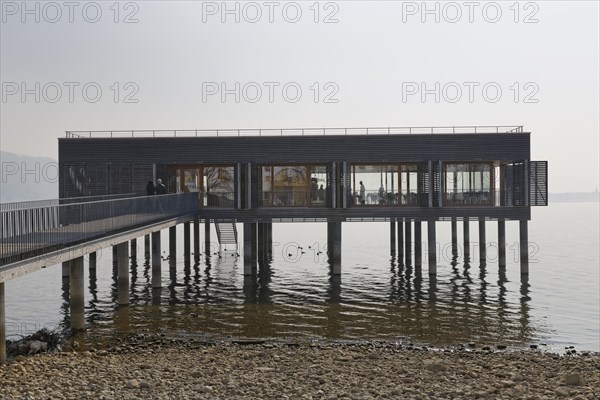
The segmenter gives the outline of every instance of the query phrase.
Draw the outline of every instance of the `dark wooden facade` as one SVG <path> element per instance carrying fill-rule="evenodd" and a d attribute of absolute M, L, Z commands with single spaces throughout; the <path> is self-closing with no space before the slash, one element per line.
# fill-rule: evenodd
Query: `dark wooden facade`
<path fill-rule="evenodd" d="M 535 164 L 535 174 L 530 174 L 530 133 L 524 132 L 511 133 L 455 134 L 280 136 L 205 137 L 167 137 L 85 138 L 71 137 L 59 139 L 60 197 L 138 192 L 143 194 L 146 183 L 159 177 L 166 167 L 181 165 L 231 165 L 235 172 L 235 199 L 231 207 L 201 208 L 201 218 L 235 220 L 243 222 L 282 220 L 385 220 L 391 218 L 407 218 L 419 220 L 441 220 L 453 218 L 522 220 L 530 218 L 530 206 L 543 203 L 547 189 L 544 165 Z M 350 199 L 349 174 L 352 164 L 394 164 L 413 163 L 419 166 L 419 180 L 421 200 L 413 207 L 356 207 Z M 327 202 L 325 207 L 259 207 L 258 192 L 260 167 L 264 165 L 289 165 L 293 164 L 326 165 L 328 179 Z M 441 193 L 444 187 L 442 170 L 445 164 L 454 162 L 481 162 L 500 167 L 502 186 L 509 195 L 501 194 L 498 205 L 473 207 L 451 207 L 444 203 Z"/>

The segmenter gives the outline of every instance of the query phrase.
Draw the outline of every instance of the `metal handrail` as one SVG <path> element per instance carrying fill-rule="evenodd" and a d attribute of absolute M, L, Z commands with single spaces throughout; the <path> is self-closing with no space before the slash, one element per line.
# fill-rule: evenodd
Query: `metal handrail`
<path fill-rule="evenodd" d="M 482 134 L 505 133 L 524 133 L 523 125 L 512 125 L 510 126 L 449 126 L 427 127 L 386 127 L 344 128 L 307 128 L 261 129 L 203 129 L 181 130 L 126 130 L 66 131 L 66 138 L 91 138 L 96 137 L 100 138 L 153 137 L 193 137 L 206 136 L 229 137 L 252 136 L 305 136 L 328 135 L 354 135 L 417 134 L 458 134 L 465 133 Z"/>
<path fill-rule="evenodd" d="M 7 211 L 16 210 L 37 208 L 53 206 L 64 204 L 79 203 L 95 201 L 108 200 L 119 198 L 129 198 L 141 195 L 138 193 L 127 193 L 123 194 L 103 195 L 90 196 L 72 197 L 36 200 L 17 202 L 0 203 L 0 211 Z"/>
<path fill-rule="evenodd" d="M 54 205 L 36 208 L 0 211 L 0 267 L 9 264 L 92 240 L 150 224 L 198 212 L 197 194 L 191 193 L 151 196 L 137 197 Z"/>

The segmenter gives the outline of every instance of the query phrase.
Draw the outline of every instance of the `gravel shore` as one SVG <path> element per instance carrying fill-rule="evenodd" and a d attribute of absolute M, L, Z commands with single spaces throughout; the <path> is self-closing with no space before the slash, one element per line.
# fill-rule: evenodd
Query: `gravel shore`
<path fill-rule="evenodd" d="M 210 343 L 192 339 L 171 339 L 153 336 L 131 338 L 109 349 L 18 357 L 0 368 L 0 399 L 368 399 L 372 398 L 393 399 L 600 399 L 600 358 L 599 354 L 556 355 L 533 350 L 507 351 L 472 349 L 454 349 L 438 350 L 387 343 L 279 342 L 241 340 Z"/>

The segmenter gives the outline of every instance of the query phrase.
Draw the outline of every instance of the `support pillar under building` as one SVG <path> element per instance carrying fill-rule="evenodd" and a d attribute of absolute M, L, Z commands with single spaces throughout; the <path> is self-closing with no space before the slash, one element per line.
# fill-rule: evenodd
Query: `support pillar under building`
<path fill-rule="evenodd" d="M 176 240 L 176 226 L 173 226 L 169 227 L 169 256 L 170 264 L 173 265 L 176 261 L 176 245 L 177 247 Z"/>
<path fill-rule="evenodd" d="M 161 271 L 161 231 L 151 233 L 152 237 L 151 243 L 152 249 L 152 288 L 159 288 L 162 286 Z"/>
<path fill-rule="evenodd" d="M 88 265 L 89 270 L 96 270 L 97 264 L 97 253 L 95 252 L 93 252 L 89 254 L 89 267 Z"/>
<path fill-rule="evenodd" d="M 506 241 L 505 220 L 501 218 L 498 222 L 498 261 L 500 267 L 506 267 Z"/>
<path fill-rule="evenodd" d="M 414 237 L 415 259 L 415 268 L 420 268 L 422 265 L 422 235 L 421 231 L 422 225 L 420 220 L 414 220 Z"/>
<path fill-rule="evenodd" d="M 408 266 L 412 264 L 412 253 L 411 248 L 412 244 L 411 231 L 411 223 L 410 219 L 406 219 L 405 222 L 405 233 L 404 237 L 405 245 L 405 249 L 404 253 L 405 257 L 405 265 Z"/>
<path fill-rule="evenodd" d="M 76 331 L 85 329 L 84 308 L 84 262 L 83 257 L 78 257 L 69 261 L 70 276 L 70 280 L 69 284 L 70 288 L 70 313 L 71 329 Z"/>
<path fill-rule="evenodd" d="M 452 217 L 451 222 L 451 243 L 452 255 L 456 256 L 458 254 L 457 233 L 457 219 Z"/>
<path fill-rule="evenodd" d="M 188 220 L 188 222 L 184 222 L 184 227 L 183 225 L 184 231 L 184 261 L 185 265 L 190 263 L 191 249 L 191 224 Z"/>
<path fill-rule="evenodd" d="M 470 242 L 469 221 L 468 217 L 465 217 L 463 221 L 463 233 L 464 239 L 463 244 L 464 250 L 463 248 L 464 259 L 466 263 L 470 257 Z"/>
<path fill-rule="evenodd" d="M 129 264 L 128 243 L 124 242 L 117 245 L 117 261 L 118 265 L 117 280 L 118 305 L 129 305 Z"/>
<path fill-rule="evenodd" d="M 390 249 L 391 255 L 395 255 L 396 253 L 396 223 L 394 218 L 391 218 L 390 225 Z"/>
<path fill-rule="evenodd" d="M 333 275 L 341 275 L 341 267 L 342 227 L 342 223 L 339 221 L 328 222 L 327 223 L 328 235 L 327 233 L 328 241 L 328 253 Z"/>
<path fill-rule="evenodd" d="M 150 258 L 151 252 L 151 238 L 149 234 L 146 234 L 144 237 L 144 244 L 145 254 L 145 258 Z"/>
<path fill-rule="evenodd" d="M 130 254 L 132 259 L 137 259 L 137 239 L 133 238 L 135 239 L 131 239 L 130 244 Z"/>
<path fill-rule="evenodd" d="M 427 246 L 428 254 L 428 269 L 429 275 L 437 275 L 437 256 L 436 251 L 437 247 L 436 240 L 436 221 L 434 220 L 427 221 L 428 233 L 428 248 Z"/>
<path fill-rule="evenodd" d="M 404 233 L 403 218 L 399 218 L 397 219 L 398 249 L 398 263 L 400 263 L 404 256 Z"/>
<path fill-rule="evenodd" d="M 194 242 L 194 259 L 197 263 L 200 257 L 200 222 L 198 218 L 195 218 L 193 222 Z"/>
<path fill-rule="evenodd" d="M 70 261 L 66 261 L 62 263 L 62 277 L 64 278 L 68 278 L 70 273 Z"/>
<path fill-rule="evenodd" d="M 210 254 L 211 252 L 211 232 L 210 219 L 205 219 L 204 225 L 205 231 L 205 246 L 204 250 L 206 254 Z"/>
<path fill-rule="evenodd" d="M 520 244 L 520 271 L 523 276 L 529 274 L 529 268 L 528 245 L 528 220 L 524 219 L 519 220 Z"/>
<path fill-rule="evenodd" d="M 257 223 L 243 223 L 244 239 L 244 246 L 243 250 L 244 254 L 244 275 L 252 275 L 256 272 L 257 250 Z"/>
<path fill-rule="evenodd" d="M 479 257 L 481 265 L 486 263 L 486 234 L 485 219 L 481 218 L 479 221 Z"/>

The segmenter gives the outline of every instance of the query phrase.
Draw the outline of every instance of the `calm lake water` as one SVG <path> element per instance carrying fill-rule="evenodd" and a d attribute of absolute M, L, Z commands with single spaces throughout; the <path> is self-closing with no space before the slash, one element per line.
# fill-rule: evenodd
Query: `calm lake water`
<path fill-rule="evenodd" d="M 98 253 L 98 265 L 95 277 L 86 269 L 86 315 L 88 328 L 83 342 L 89 343 L 131 332 L 161 332 L 178 335 L 196 335 L 219 339 L 225 336 L 404 340 L 441 346 L 472 342 L 483 344 L 504 343 L 514 347 L 545 343 L 549 349 L 558 351 L 572 345 L 581 350 L 600 351 L 599 207 L 597 203 L 555 203 L 548 207 L 534 207 L 529 225 L 530 255 L 530 274 L 528 282 L 521 282 L 518 259 L 518 222 L 507 222 L 507 265 L 505 271 L 499 271 L 494 247 L 489 249 L 486 266 L 479 265 L 477 249 L 470 250 L 476 260 L 466 264 L 461 254 L 453 259 L 450 248 L 450 222 L 438 223 L 438 275 L 435 281 L 427 275 L 427 259 L 423 257 L 422 277 L 390 254 L 389 223 L 343 223 L 342 274 L 340 281 L 330 279 L 326 255 L 322 253 L 326 240 L 326 225 L 313 223 L 273 224 L 274 255 L 271 264 L 259 270 L 256 282 L 243 279 L 243 261 L 229 251 L 221 258 L 203 255 L 198 264 L 184 265 L 182 239 L 178 243 L 178 261 L 175 269 L 170 269 L 168 260 L 163 262 L 163 288 L 153 292 L 150 286 L 150 270 L 144 256 L 143 239 L 138 239 L 137 259 L 131 261 L 131 306 L 117 308 L 111 249 Z M 6 283 L 7 335 L 13 339 L 45 327 L 54 328 L 68 326 L 68 293 L 64 289 L 60 266 L 55 266 Z M 497 223 L 487 223 L 487 241 L 497 242 Z M 471 243 L 477 245 L 478 224 L 471 223 Z M 163 231 L 162 250 L 168 249 L 168 233 Z M 458 223 L 459 247 L 462 243 L 462 223 Z M 183 228 L 179 226 L 178 238 L 183 238 Z M 427 236 L 424 224 L 423 239 Z"/>

